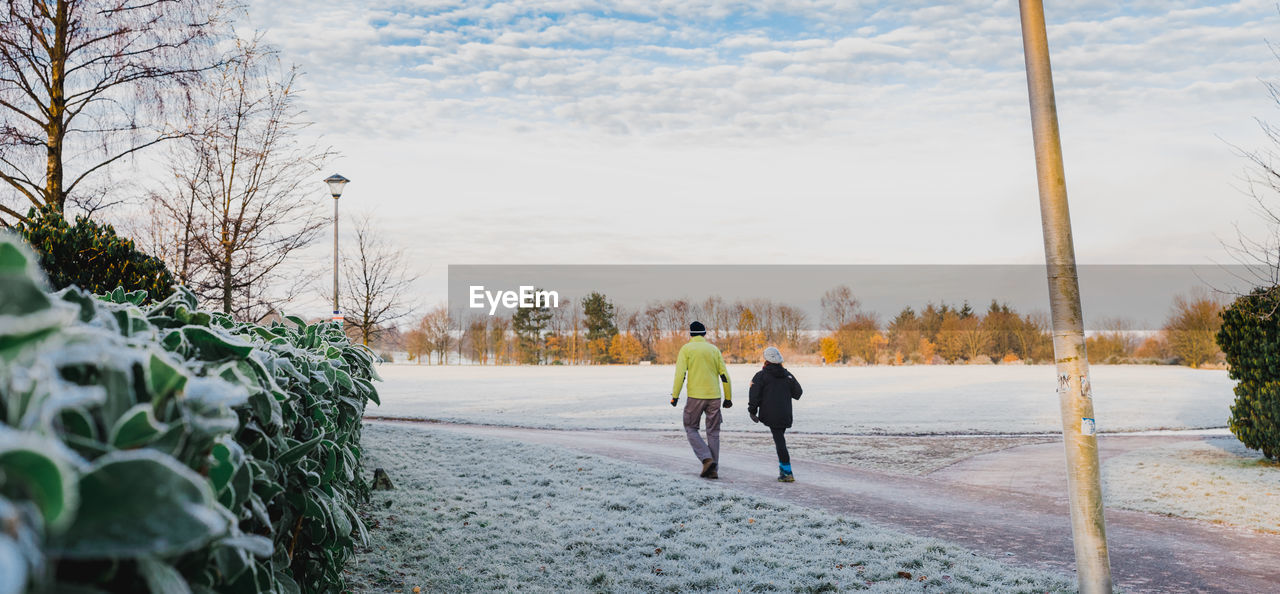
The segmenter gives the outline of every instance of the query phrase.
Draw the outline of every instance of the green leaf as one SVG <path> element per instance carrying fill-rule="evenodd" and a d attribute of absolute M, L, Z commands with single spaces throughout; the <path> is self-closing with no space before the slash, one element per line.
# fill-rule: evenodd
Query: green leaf
<path fill-rule="evenodd" d="M 277 585 L 277 590 L 278 594 L 302 594 L 302 590 L 294 580 L 288 575 L 282 572 L 276 571 L 275 578 Z"/>
<path fill-rule="evenodd" d="M 238 338 L 217 333 L 208 328 L 188 325 L 182 328 L 182 333 L 187 342 L 192 346 L 200 358 L 209 361 L 215 361 L 230 358 L 242 359 L 248 356 L 253 349 L 252 345 Z"/>
<path fill-rule="evenodd" d="M 27 276 L 34 275 L 33 257 L 25 247 L 21 246 L 12 235 L 0 236 L 0 275 L 11 276 Z"/>
<path fill-rule="evenodd" d="M 132 558 L 175 555 L 198 548 L 228 530 L 228 520 L 215 509 L 213 497 L 206 480 L 168 456 L 151 450 L 137 450 L 109 454 L 98 459 L 79 482 L 81 506 L 75 519 L 55 547 L 57 554 L 72 559 Z"/>
<path fill-rule="evenodd" d="M 162 357 L 153 352 L 149 358 L 148 367 L 148 386 L 152 396 L 152 405 L 158 410 L 170 396 L 182 391 L 188 380 L 187 374 L 177 366 L 169 361 L 167 357 Z"/>
<path fill-rule="evenodd" d="M 284 466 L 289 465 L 301 459 L 318 446 L 325 436 L 323 431 L 310 440 L 301 443 L 288 449 L 277 458 L 277 463 Z"/>
<path fill-rule="evenodd" d="M 324 466 L 322 476 L 322 483 L 326 485 L 332 481 L 337 471 L 338 462 L 337 445 L 333 442 L 329 440 L 324 440 L 322 450 L 324 461 Z"/>
<path fill-rule="evenodd" d="M 149 443 L 167 429 L 167 425 L 155 420 L 152 404 L 146 403 L 134 406 L 119 418 L 112 428 L 110 441 L 112 446 L 118 449 L 130 449 L 143 446 Z"/>
<path fill-rule="evenodd" d="M 240 445 L 227 437 L 223 437 L 214 444 L 210 452 L 209 478 L 213 491 L 219 493 L 230 484 L 233 477 L 244 461 L 244 453 Z"/>
<path fill-rule="evenodd" d="M 354 381 L 359 385 L 366 390 L 365 395 L 376 405 L 380 405 L 380 399 L 376 389 L 371 382 L 357 377 Z"/>
<path fill-rule="evenodd" d="M 78 317 L 81 322 L 89 322 L 94 319 L 97 310 L 96 306 L 97 300 L 90 295 L 80 290 L 78 287 L 70 286 L 56 293 L 62 300 L 76 305 L 80 308 Z"/>
<path fill-rule="evenodd" d="M 64 429 L 68 434 L 84 438 L 87 440 L 96 440 L 99 438 L 96 424 L 91 416 L 82 408 L 78 407 L 62 409 L 59 413 L 59 420 Z"/>
<path fill-rule="evenodd" d="M 241 549 L 259 558 L 267 559 L 271 557 L 274 551 L 274 545 L 271 539 L 262 536 L 254 535 L 241 535 L 222 539 L 219 544 L 223 546 Z"/>
<path fill-rule="evenodd" d="M 189 584 L 173 566 L 150 557 L 144 557 L 138 560 L 138 569 L 152 594 L 192 594 Z"/>
<path fill-rule="evenodd" d="M 18 486 L 21 492 L 25 493 L 40 511 L 45 522 L 52 531 L 60 531 L 66 527 L 74 515 L 79 501 L 79 495 L 76 489 L 76 472 L 67 461 L 56 455 L 62 448 L 49 440 L 5 430 L 0 436 L 0 475 L 7 485 Z"/>

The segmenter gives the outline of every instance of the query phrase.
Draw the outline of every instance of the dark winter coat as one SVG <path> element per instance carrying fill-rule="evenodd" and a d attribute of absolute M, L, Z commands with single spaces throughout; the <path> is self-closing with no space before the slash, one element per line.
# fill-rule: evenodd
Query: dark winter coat
<path fill-rule="evenodd" d="M 757 414 L 761 423 L 773 428 L 790 428 L 793 421 L 791 400 L 801 398 L 802 388 L 793 375 L 780 364 L 767 364 L 753 377 L 749 390 L 748 412 Z"/>

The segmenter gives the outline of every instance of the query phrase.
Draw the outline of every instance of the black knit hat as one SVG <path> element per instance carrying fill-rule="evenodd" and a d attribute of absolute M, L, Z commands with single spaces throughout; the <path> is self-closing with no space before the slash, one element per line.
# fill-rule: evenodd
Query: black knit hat
<path fill-rule="evenodd" d="M 690 332 L 691 336 L 704 336 L 706 332 L 705 326 L 701 322 L 695 321 L 690 324 Z"/>

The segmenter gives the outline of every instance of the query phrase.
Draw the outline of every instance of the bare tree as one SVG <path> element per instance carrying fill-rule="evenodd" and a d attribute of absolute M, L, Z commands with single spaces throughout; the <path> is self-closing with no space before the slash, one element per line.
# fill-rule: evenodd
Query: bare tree
<path fill-rule="evenodd" d="M 807 323 L 807 316 L 804 311 L 796 307 L 784 304 L 778 306 L 779 329 L 782 341 L 787 345 L 794 348 L 800 345 L 802 341 L 803 331 Z"/>
<path fill-rule="evenodd" d="M 296 251 L 308 245 L 330 221 L 321 214 L 311 188 L 332 151 L 300 141 L 298 134 L 308 126 L 297 103 L 297 70 L 282 68 L 274 52 L 256 39 L 237 40 L 235 58 L 227 61 L 196 93 L 197 108 L 191 126 L 202 131 L 176 145 L 170 159 L 172 183 L 156 196 L 154 209 L 170 221 L 169 232 L 186 239 L 171 263 L 206 302 L 241 319 L 258 320 L 309 288 L 292 269 L 293 282 L 281 284 L 282 266 Z"/>
<path fill-rule="evenodd" d="M 473 315 L 470 319 L 463 337 L 472 362 L 478 364 L 486 364 L 489 359 L 489 342 L 488 317 L 481 315 Z"/>
<path fill-rule="evenodd" d="M 202 232 L 207 224 L 205 213 L 200 208 L 198 180 L 206 178 L 204 172 L 197 171 L 194 175 L 176 179 L 164 192 L 152 191 L 148 197 L 148 220 L 144 221 L 135 235 L 148 253 L 160 258 L 165 262 L 181 285 L 191 286 L 206 272 L 209 263 L 198 252 L 197 234 Z M 202 167 L 204 163 L 193 163 L 194 167 Z M 178 157 L 180 153 L 172 153 L 170 157 Z M 168 162 L 173 163 L 177 159 L 171 158 Z"/>
<path fill-rule="evenodd" d="M 730 305 L 726 304 L 720 296 L 714 295 L 707 298 L 702 305 L 703 314 L 706 318 L 706 323 L 710 337 L 708 340 L 719 341 L 728 334 L 729 329 L 737 314 Z"/>
<path fill-rule="evenodd" d="M 846 285 L 841 285 L 825 292 L 820 301 L 823 312 L 825 326 L 828 331 L 835 332 L 848 323 L 859 310 L 859 303 L 850 287 Z"/>
<path fill-rule="evenodd" d="M 88 211 L 100 207 L 106 191 L 84 188 L 87 179 L 106 172 L 111 165 L 153 145 L 189 134 L 190 130 L 165 124 L 165 115 L 185 103 L 188 93 L 198 85 L 204 73 L 220 65 L 214 46 L 226 30 L 226 21 L 235 7 L 232 0 L 54 0 L 25 2 L 11 1 L 0 12 L 0 176 L 15 193 L 0 199 L 0 215 L 10 223 L 25 219 L 23 203 L 62 211 L 69 198 L 85 197 Z"/>
<path fill-rule="evenodd" d="M 454 322 L 446 305 L 438 305 L 421 318 L 418 324 L 418 330 L 422 332 L 427 349 L 426 353 L 437 353 L 438 363 L 442 365 L 446 362 L 449 350 L 453 340 L 452 332 Z"/>
<path fill-rule="evenodd" d="M 341 273 L 344 280 L 342 295 L 346 324 L 356 330 L 362 344 L 366 345 L 388 325 L 412 314 L 414 309 L 408 301 L 408 292 L 417 277 L 408 273 L 401 251 L 393 248 L 375 230 L 368 215 L 357 217 L 354 226 L 355 244 L 342 259 Z"/>

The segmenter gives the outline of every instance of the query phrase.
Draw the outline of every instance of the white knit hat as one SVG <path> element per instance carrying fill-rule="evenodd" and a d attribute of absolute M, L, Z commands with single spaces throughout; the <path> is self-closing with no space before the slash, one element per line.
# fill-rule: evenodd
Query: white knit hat
<path fill-rule="evenodd" d="M 770 346 L 765 349 L 763 354 L 765 361 L 770 363 L 779 364 L 783 363 L 783 357 L 780 351 L 776 347 Z"/>

